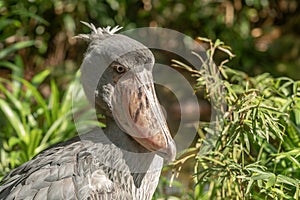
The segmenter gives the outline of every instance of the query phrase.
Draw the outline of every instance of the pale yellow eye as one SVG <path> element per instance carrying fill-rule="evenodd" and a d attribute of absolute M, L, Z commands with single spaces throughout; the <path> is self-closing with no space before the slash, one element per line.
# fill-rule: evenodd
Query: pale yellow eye
<path fill-rule="evenodd" d="M 124 66 L 120 65 L 116 65 L 115 68 L 116 71 L 121 74 L 122 72 L 123 74 L 126 70 Z"/>

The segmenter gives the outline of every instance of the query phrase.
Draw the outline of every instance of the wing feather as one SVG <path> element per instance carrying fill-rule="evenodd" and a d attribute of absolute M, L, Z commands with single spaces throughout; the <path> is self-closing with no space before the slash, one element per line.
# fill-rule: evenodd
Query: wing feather
<path fill-rule="evenodd" d="M 124 159 L 122 151 L 113 144 L 108 144 L 96 143 L 91 140 L 79 140 L 64 144 L 58 145 L 43 152 L 30 161 L 15 169 L 1 182 L 0 191 L 0 200 L 40 200 L 46 198 L 50 200 L 62 199 L 77 200 L 108 200 L 112 199 L 119 200 L 124 200 L 151 199 L 154 189 L 143 191 L 144 186 L 136 187 L 135 183 L 135 179 Z M 145 180 L 156 186 L 160 172 L 155 172 Z M 140 181 L 139 182 L 146 185 L 149 183 Z M 141 162 L 139 159 L 137 162 Z"/>

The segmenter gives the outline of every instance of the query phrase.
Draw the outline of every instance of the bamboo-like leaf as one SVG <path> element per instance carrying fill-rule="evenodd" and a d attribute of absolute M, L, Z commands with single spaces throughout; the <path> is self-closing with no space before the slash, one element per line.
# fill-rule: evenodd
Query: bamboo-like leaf
<path fill-rule="evenodd" d="M 250 152 L 251 148 L 250 142 L 248 136 L 248 134 L 250 134 L 247 130 L 243 135 L 244 139 L 244 143 L 245 143 L 247 151 Z"/>
<path fill-rule="evenodd" d="M 217 47 L 225 45 L 224 44 L 224 42 L 219 39 L 217 39 L 214 43 L 214 47 L 216 48 Z"/>
<path fill-rule="evenodd" d="M 300 169 L 300 163 L 295 157 L 291 156 L 287 156 L 288 159 L 295 164 L 298 169 Z"/>
<path fill-rule="evenodd" d="M 295 187 L 300 185 L 300 180 L 296 179 L 297 178 L 293 178 L 280 174 L 277 176 L 277 182 L 280 183 L 284 183 L 290 185 L 295 186 Z"/>
<path fill-rule="evenodd" d="M 210 39 L 203 37 L 197 37 L 197 40 L 206 42 L 211 43 L 212 42 L 211 39 Z"/>
<path fill-rule="evenodd" d="M 293 94 L 297 94 L 298 89 L 300 86 L 300 81 L 295 81 L 293 84 Z"/>
<path fill-rule="evenodd" d="M 272 174 L 268 179 L 266 184 L 266 188 L 269 188 L 274 186 L 276 182 L 276 178 L 275 174 Z"/>
<path fill-rule="evenodd" d="M 185 69 L 189 71 L 193 71 L 193 69 L 189 66 L 182 62 L 174 59 L 172 59 L 171 62 L 172 62 L 172 66 L 177 67 L 179 67 Z"/>
<path fill-rule="evenodd" d="M 278 110 L 282 113 L 285 113 L 289 107 L 290 107 L 293 102 L 293 99 L 292 98 L 289 98 L 285 101 L 284 105 Z"/>
<path fill-rule="evenodd" d="M 280 196 L 282 198 L 289 199 L 293 198 L 291 196 L 284 193 L 282 189 L 275 188 L 271 188 L 271 191 L 274 192 Z"/>
<path fill-rule="evenodd" d="M 236 98 L 237 100 L 237 96 L 235 92 L 232 88 L 230 84 L 231 83 L 225 82 L 224 81 L 224 85 L 228 91 L 230 96 L 231 97 L 233 98 L 231 98 L 233 102 L 234 101 L 235 101 Z"/>
<path fill-rule="evenodd" d="M 288 156 L 296 156 L 296 157 L 300 156 L 300 148 L 295 148 L 295 149 L 285 152 L 278 153 L 276 154 L 272 154 L 272 156 L 276 156 L 280 158 Z"/>
<path fill-rule="evenodd" d="M 220 161 L 216 159 L 211 158 L 207 156 L 201 156 L 201 158 L 206 160 L 209 161 L 214 162 L 214 163 L 224 167 L 226 165 Z"/>
<path fill-rule="evenodd" d="M 293 109 L 293 110 L 295 117 L 295 121 L 296 125 L 298 125 L 299 127 L 300 123 L 300 108 L 297 108 Z"/>
<path fill-rule="evenodd" d="M 274 175 L 273 173 L 265 172 L 261 172 L 258 174 L 254 174 L 251 178 L 251 179 L 256 180 L 266 180 L 270 178 L 271 176 L 275 176 Z"/>
<path fill-rule="evenodd" d="M 247 105 L 241 109 L 238 110 L 238 113 L 241 113 L 246 111 L 251 110 L 257 107 L 257 105 Z"/>
<path fill-rule="evenodd" d="M 221 74 L 224 78 L 225 79 L 227 80 L 229 76 L 228 76 L 226 71 L 223 66 L 222 68 L 221 66 L 220 70 Z"/>
<path fill-rule="evenodd" d="M 226 146 L 230 146 L 231 145 L 237 140 L 238 140 L 239 136 L 240 136 L 240 132 L 238 128 L 236 129 L 232 127 L 231 126 L 230 132 L 229 130 L 230 136 L 227 142 L 226 141 Z"/>
<path fill-rule="evenodd" d="M 222 51 L 227 54 L 230 58 L 234 58 L 235 56 L 236 55 L 231 52 L 231 48 L 228 46 L 221 46 L 223 47 L 219 46 L 218 45 L 218 49 Z"/>
<path fill-rule="evenodd" d="M 294 199 L 298 200 L 300 196 L 300 184 L 298 184 L 296 188 L 296 191 L 293 197 Z"/>

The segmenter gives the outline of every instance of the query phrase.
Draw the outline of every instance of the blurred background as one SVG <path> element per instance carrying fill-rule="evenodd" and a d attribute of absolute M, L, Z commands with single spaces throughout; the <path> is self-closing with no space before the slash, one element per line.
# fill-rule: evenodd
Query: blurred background
<path fill-rule="evenodd" d="M 46 68 L 51 69 L 53 75 L 61 78 L 61 82 L 68 81 L 79 67 L 85 48 L 83 42 L 79 42 L 71 37 L 81 33 L 89 32 L 88 28 L 82 25 L 80 21 L 92 22 L 97 26 L 118 25 L 123 26 L 125 30 L 140 27 L 156 26 L 173 29 L 195 38 L 199 36 L 206 37 L 214 40 L 218 38 L 231 47 L 233 52 L 237 56 L 228 65 L 232 67 L 240 69 L 251 75 L 259 74 L 263 72 L 270 72 L 275 76 L 285 75 L 295 79 L 300 79 L 300 58 L 299 54 L 300 44 L 300 10 L 299 1 L 295 0 L 201 0 L 195 1 L 145 0 L 141 1 L 135 0 L 122 1 L 110 0 L 105 1 L 87 0 L 82 1 L 76 0 L 53 0 L 49 1 L 35 0 L 0 0 L 0 33 L 0 49 L 4 49 L 9 46 L 18 42 L 33 41 L 33 43 L 27 43 L 28 48 L 17 51 L 10 49 L 9 54 L 1 55 L 0 59 L 10 60 L 15 58 L 15 53 L 21 56 L 28 80 L 36 72 Z M 1 76 L 5 76 L 9 71 L 1 69 Z"/>
<path fill-rule="evenodd" d="M 227 63 L 229 67 L 242 71 L 252 76 L 268 72 L 275 77 L 287 76 L 296 80 L 300 80 L 300 4 L 298 0 L 181 0 L 177 1 L 167 0 L 100 0 L 0 0 L 0 77 L 1 81 L 0 94 L 0 110 L 0 178 L 13 168 L 30 159 L 39 152 L 52 144 L 69 138 L 76 134 L 74 125 L 72 121 L 72 114 L 68 113 L 70 109 L 70 92 L 73 86 L 76 73 L 80 66 L 87 44 L 72 37 L 82 33 L 89 33 L 90 29 L 79 22 L 83 21 L 93 23 L 97 27 L 113 26 L 120 25 L 126 30 L 142 27 L 160 27 L 172 29 L 188 35 L 193 38 L 202 37 L 214 40 L 219 39 L 229 46 L 236 57 Z M 209 104 L 202 100 L 203 106 L 201 115 L 204 121 L 209 121 L 210 109 Z M 223 53 L 217 51 L 215 59 L 217 63 L 228 57 Z M 189 175 L 183 175 L 183 183 L 186 176 L 192 179 L 193 170 L 187 169 Z M 167 171 L 168 178 L 162 177 L 162 184 L 167 185 L 170 175 Z M 163 105 L 169 104 L 174 95 L 170 94 L 170 98 Z M 175 131 L 178 115 L 174 115 Z M 193 107 L 186 106 L 189 112 L 193 113 Z M 159 191 L 164 194 L 169 191 Z M 186 180 L 187 184 L 193 184 Z M 170 191 L 174 193 L 179 191 Z"/>

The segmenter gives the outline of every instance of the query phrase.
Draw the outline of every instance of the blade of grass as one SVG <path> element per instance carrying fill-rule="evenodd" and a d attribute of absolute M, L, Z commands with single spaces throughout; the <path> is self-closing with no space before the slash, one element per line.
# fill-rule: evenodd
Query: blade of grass
<path fill-rule="evenodd" d="M 10 54 L 21 49 L 23 49 L 34 45 L 35 43 L 35 41 L 31 40 L 29 41 L 22 41 L 9 46 L 9 47 L 6 48 L 0 51 L 0 60 L 1 60 Z"/>
<path fill-rule="evenodd" d="M 2 99 L 0 99 L 0 108 L 3 112 L 5 116 L 6 116 L 8 120 L 11 124 L 11 125 L 14 129 L 15 130 L 18 137 L 22 138 L 26 143 L 27 145 L 29 142 L 29 138 L 25 128 L 19 119 L 19 117 L 16 113 L 16 112 L 12 110 L 8 103 L 6 102 Z"/>
<path fill-rule="evenodd" d="M 26 87 L 28 92 L 32 93 L 29 95 L 32 95 L 40 107 L 42 108 L 45 115 L 46 120 L 48 124 L 51 124 L 52 121 L 51 120 L 49 109 L 48 107 L 45 99 L 37 89 L 36 87 L 26 80 L 23 79 L 18 77 L 13 77 L 23 83 Z"/>
<path fill-rule="evenodd" d="M 58 118 L 59 113 L 62 113 L 59 110 L 61 105 L 60 104 L 60 97 L 58 89 L 56 84 L 52 79 L 50 83 L 51 90 L 51 94 L 49 102 L 49 108 L 51 108 L 51 112 L 52 120 L 53 121 Z"/>

